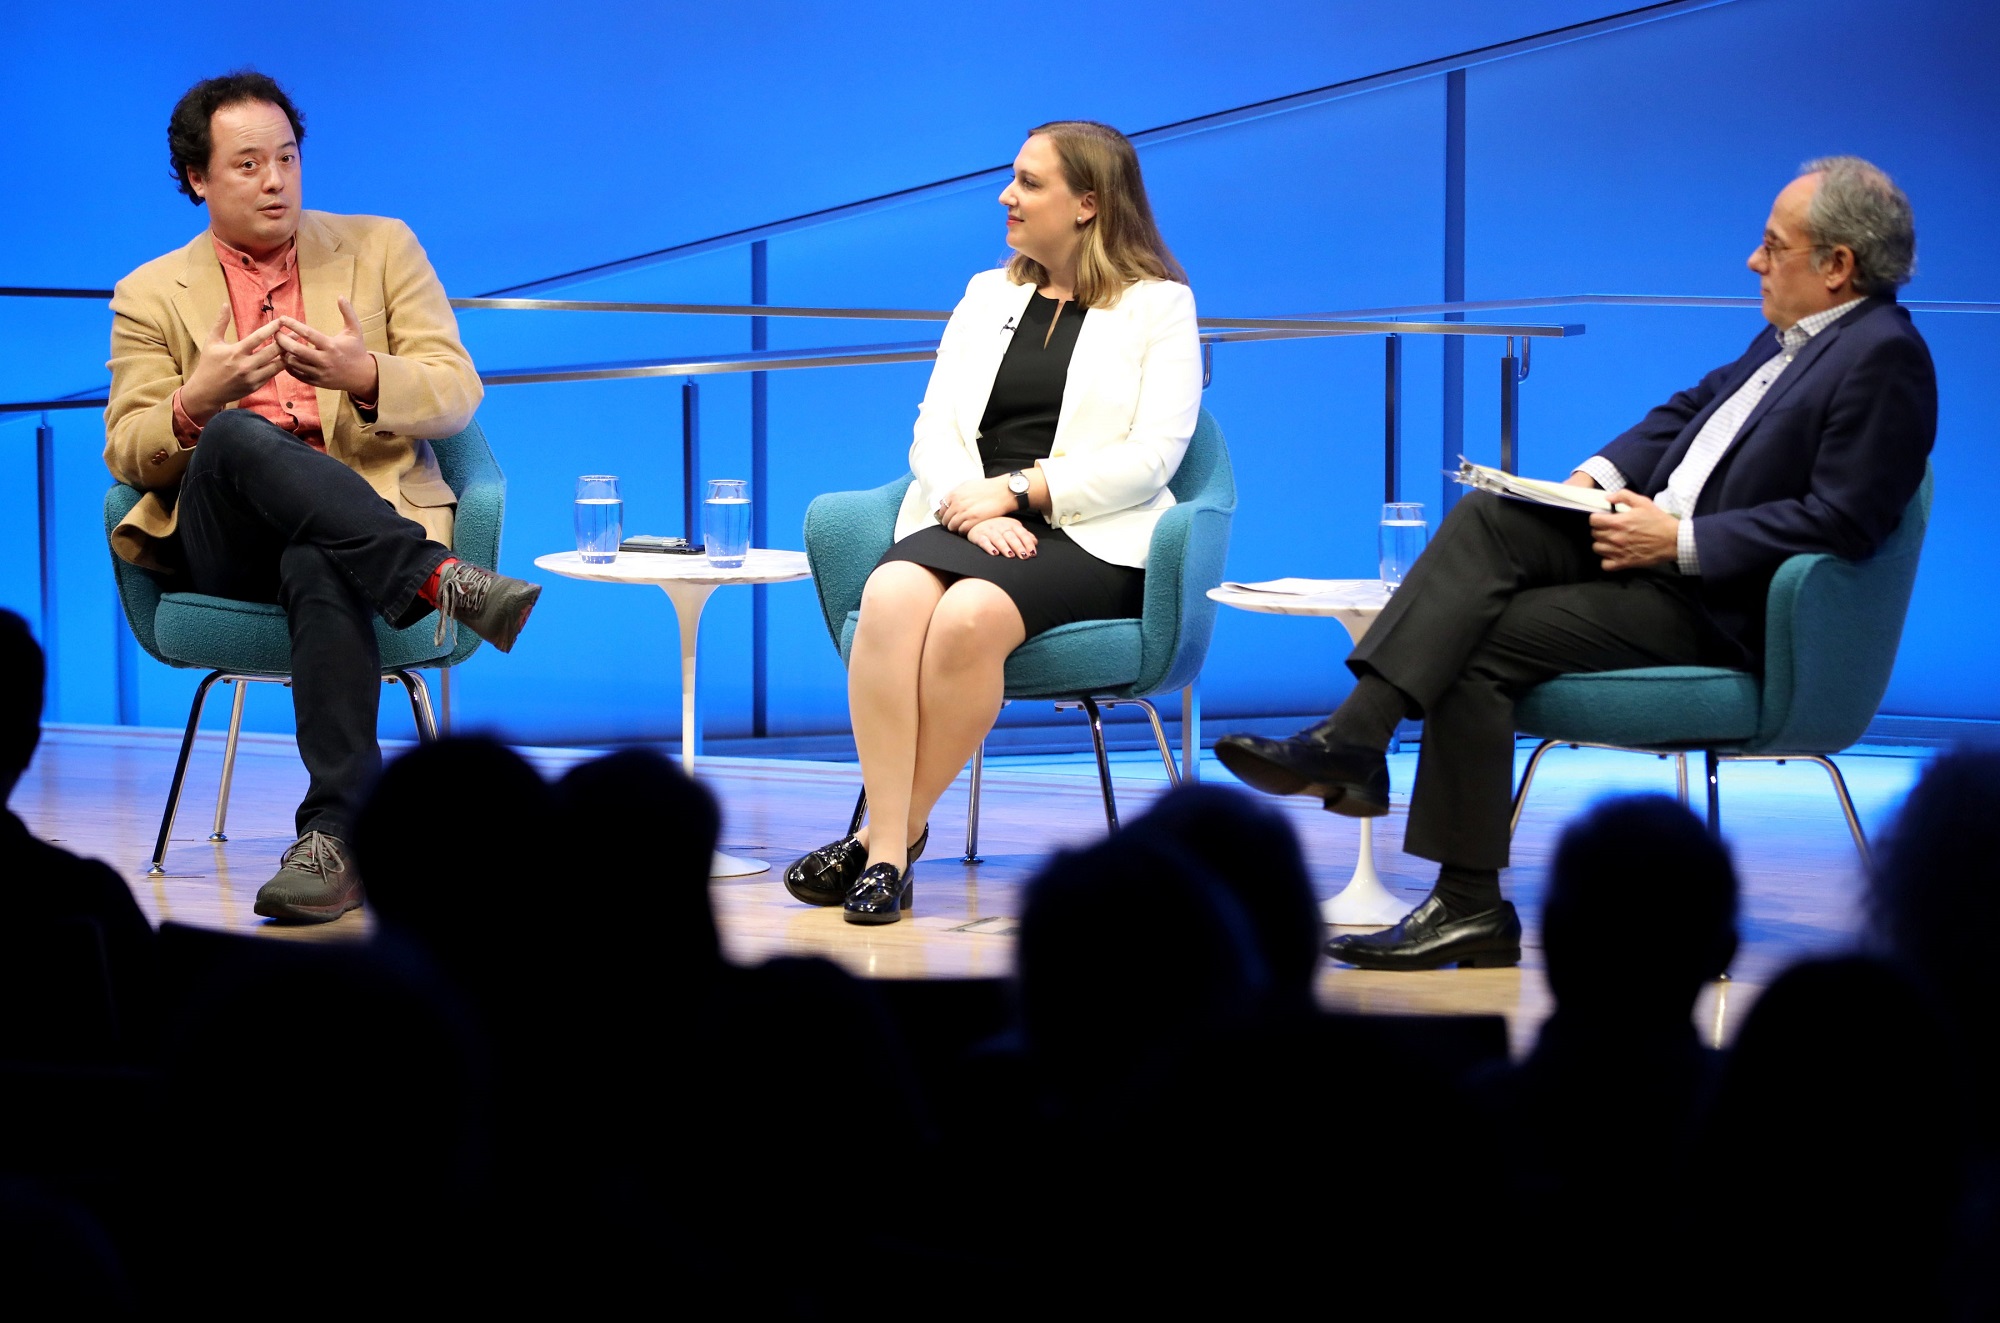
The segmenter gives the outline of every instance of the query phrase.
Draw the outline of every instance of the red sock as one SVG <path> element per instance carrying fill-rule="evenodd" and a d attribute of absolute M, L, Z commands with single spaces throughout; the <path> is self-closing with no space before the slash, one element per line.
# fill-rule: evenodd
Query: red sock
<path fill-rule="evenodd" d="M 418 594 L 422 600 L 434 607 L 437 605 L 437 595 L 440 578 L 446 567 L 459 563 L 457 557 L 447 557 L 432 573 L 419 590 Z"/>

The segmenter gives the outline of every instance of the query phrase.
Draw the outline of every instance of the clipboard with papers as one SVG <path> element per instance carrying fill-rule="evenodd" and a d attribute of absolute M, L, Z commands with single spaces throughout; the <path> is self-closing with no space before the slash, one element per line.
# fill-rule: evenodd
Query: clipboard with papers
<path fill-rule="evenodd" d="M 1621 502 L 1615 506 L 1606 493 L 1594 487 L 1589 488 L 1518 476 L 1497 468 L 1476 464 L 1462 457 L 1458 471 L 1447 474 L 1461 485 L 1507 498 L 1556 508 L 1571 509 L 1589 513 L 1608 513 L 1630 508 Z"/>

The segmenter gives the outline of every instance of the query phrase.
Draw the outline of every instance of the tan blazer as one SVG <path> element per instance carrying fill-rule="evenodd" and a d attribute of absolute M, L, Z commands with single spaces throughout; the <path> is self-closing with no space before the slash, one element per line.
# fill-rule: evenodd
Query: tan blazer
<path fill-rule="evenodd" d="M 364 419 L 344 392 L 315 390 L 328 453 L 363 476 L 375 490 L 435 540 L 450 545 L 455 496 L 444 480 L 427 439 L 454 435 L 469 423 L 484 393 L 441 285 L 409 226 L 395 219 L 305 211 L 298 230 L 296 250 L 307 323 L 330 334 L 345 328 L 336 299 L 349 298 L 380 369 L 379 397 L 374 417 Z M 194 450 L 182 448 L 172 429 L 172 396 L 195 366 L 206 336 L 228 300 L 226 283 L 207 230 L 182 249 L 146 263 L 118 283 L 112 300 L 111 385 L 106 415 L 106 462 L 115 478 L 148 492 L 113 533 L 113 548 L 123 559 L 150 569 L 167 567 L 155 544 L 175 534 L 177 488 Z"/>
<path fill-rule="evenodd" d="M 1202 370 L 1195 301 L 1186 284 L 1143 279 L 1126 287 L 1115 306 L 1089 310 L 1075 341 L 1050 456 L 1039 462 L 1051 499 L 1050 521 L 1098 559 L 1135 568 L 1146 566 L 1153 527 L 1175 500 L 1168 486 L 1185 453 L 1201 410 Z M 957 484 L 985 476 L 978 435 L 1001 361 L 1035 288 L 1011 283 L 1004 270 L 989 270 L 973 277 L 946 328 L 915 427 L 909 461 L 915 480 L 906 493 L 894 532 L 898 540 L 936 521 L 936 508 Z"/>

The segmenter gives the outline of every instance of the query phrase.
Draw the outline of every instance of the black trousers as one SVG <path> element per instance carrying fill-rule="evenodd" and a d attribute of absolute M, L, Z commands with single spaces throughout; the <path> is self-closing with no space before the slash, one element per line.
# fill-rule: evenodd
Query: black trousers
<path fill-rule="evenodd" d="M 431 610 L 417 592 L 450 552 L 387 502 L 357 473 L 249 410 L 231 408 L 205 426 L 183 479 L 178 500 L 178 539 L 189 588 L 204 594 L 284 606 L 289 624 L 297 740 L 311 783 L 295 819 L 299 835 L 315 829 L 344 839 L 381 762 L 376 726 L 381 685 L 380 660 L 371 618 L 378 615 L 400 629 Z"/>
<path fill-rule="evenodd" d="M 1403 691 L 1426 721 L 1404 848 L 1411 854 L 1466 868 L 1503 868 L 1509 863 L 1515 701 L 1531 687 L 1565 673 L 1670 665 L 1749 666 L 1748 652 L 1713 623 L 1697 594 L 1697 584 L 1670 566 L 1606 574 L 1590 549 L 1588 515 L 1472 493 L 1460 500 L 1376 622 L 1351 654 L 1348 665 L 1358 675 L 1374 673 Z"/>

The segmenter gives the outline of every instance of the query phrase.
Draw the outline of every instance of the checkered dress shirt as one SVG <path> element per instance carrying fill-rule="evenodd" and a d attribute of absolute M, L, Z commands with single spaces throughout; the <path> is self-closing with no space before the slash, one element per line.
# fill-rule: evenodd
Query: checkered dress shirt
<path fill-rule="evenodd" d="M 1782 351 L 1765 363 L 1711 415 L 1669 479 L 1668 486 L 1653 499 L 1657 505 L 1680 521 L 1677 536 L 1677 564 L 1682 575 L 1697 575 L 1701 572 L 1692 514 L 1702 488 L 1747 418 L 1810 339 L 1863 301 L 1858 298 L 1804 318 L 1778 335 Z M 1600 455 L 1587 460 L 1576 468 L 1608 492 L 1629 486 L 1624 475 L 1612 462 Z"/>

